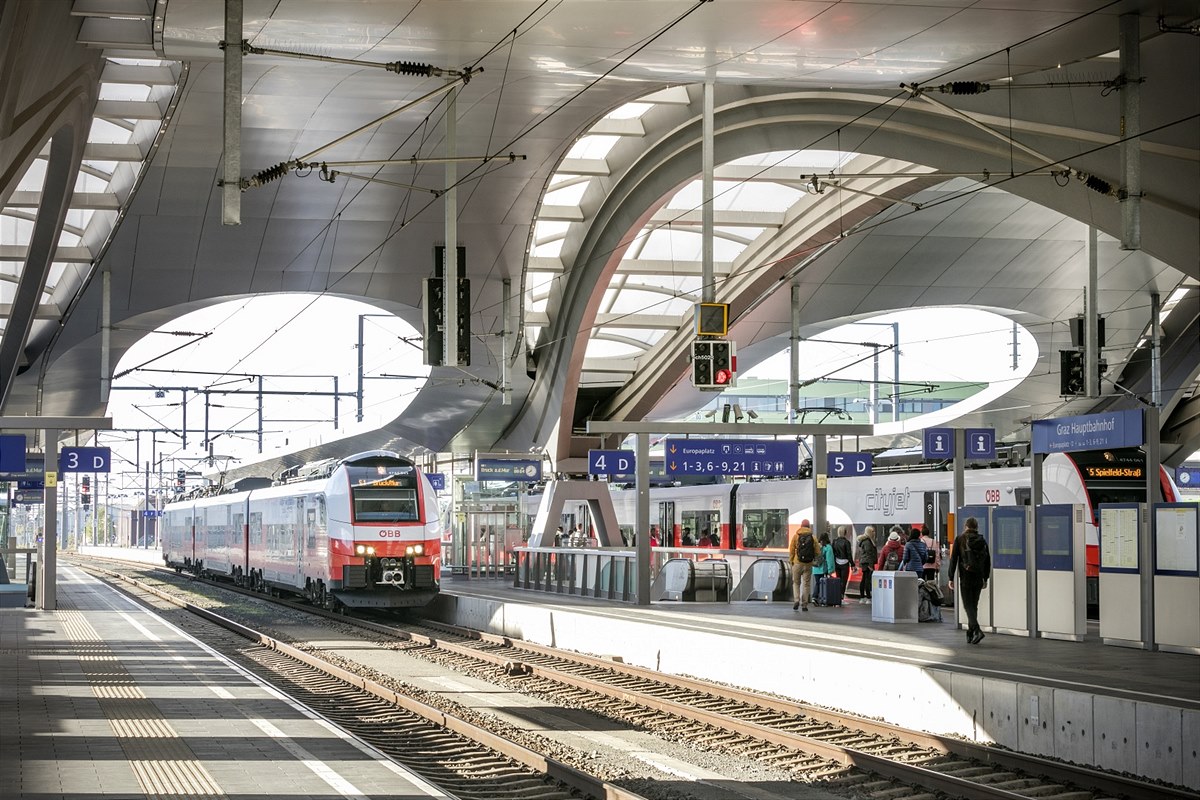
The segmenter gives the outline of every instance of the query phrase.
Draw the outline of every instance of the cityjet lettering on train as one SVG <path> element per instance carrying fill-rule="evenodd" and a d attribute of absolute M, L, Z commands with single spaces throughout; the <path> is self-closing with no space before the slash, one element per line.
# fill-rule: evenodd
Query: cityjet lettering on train
<path fill-rule="evenodd" d="M 902 490 L 893 488 L 889 491 L 877 488 L 865 495 L 865 509 L 870 512 L 880 512 L 886 517 L 893 516 L 896 512 L 907 511 L 909 507 L 909 500 L 910 490 L 906 488 Z"/>

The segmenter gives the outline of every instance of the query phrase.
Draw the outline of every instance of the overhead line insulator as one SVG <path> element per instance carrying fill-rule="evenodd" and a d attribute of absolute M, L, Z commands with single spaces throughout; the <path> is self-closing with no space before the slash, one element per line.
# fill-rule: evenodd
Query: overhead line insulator
<path fill-rule="evenodd" d="M 385 70 L 403 75 L 426 77 L 443 74 L 443 71 L 428 64 L 421 64 L 414 62 L 388 62 L 385 66 Z"/>
<path fill-rule="evenodd" d="M 957 81 L 937 86 L 939 92 L 948 94 L 959 95 L 975 95 L 984 93 L 990 90 L 990 84 L 974 81 Z"/>
<path fill-rule="evenodd" d="M 281 162 L 281 163 L 260 171 L 251 176 L 249 180 L 249 185 L 254 186 L 262 186 L 281 178 L 289 172 L 293 165 L 291 162 Z"/>

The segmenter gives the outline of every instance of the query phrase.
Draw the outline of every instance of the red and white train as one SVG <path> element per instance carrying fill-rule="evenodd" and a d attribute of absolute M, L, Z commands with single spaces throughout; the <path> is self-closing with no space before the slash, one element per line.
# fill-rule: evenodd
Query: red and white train
<path fill-rule="evenodd" d="M 219 578 L 264 591 L 275 590 L 303 595 L 318 606 L 390 608 L 424 606 L 438 594 L 440 582 L 442 524 L 436 495 L 427 477 L 409 460 L 387 451 L 371 451 L 294 469 L 286 481 L 249 490 L 179 500 L 165 506 L 161 523 L 164 562 L 178 570 Z"/>
<path fill-rule="evenodd" d="M 650 489 L 650 520 L 652 541 L 663 547 L 714 547 L 722 549 L 783 551 L 803 519 L 814 519 L 811 479 L 659 487 Z M 926 467 L 922 469 L 886 471 L 863 477 L 830 478 L 827 483 L 826 516 L 834 530 L 841 525 L 851 526 L 856 538 L 869 525 L 874 527 L 880 548 L 893 525 L 928 530 L 939 537 L 944 548 L 952 541 L 949 527 L 953 472 Z M 1101 503 L 1145 502 L 1145 457 L 1138 449 L 1048 455 L 1043 462 L 1043 504 L 1083 504 L 1089 512 L 1086 536 L 1088 577 L 1094 579 L 1099 575 L 1097 512 Z M 966 469 L 963 505 L 1028 505 L 1032 496 L 1029 466 Z M 632 543 L 636 522 L 636 491 L 614 489 L 612 497 L 625 545 Z M 1159 469 L 1164 500 L 1175 502 L 1179 495 L 1167 469 Z M 564 507 L 564 526 L 586 521 L 584 504 Z"/>

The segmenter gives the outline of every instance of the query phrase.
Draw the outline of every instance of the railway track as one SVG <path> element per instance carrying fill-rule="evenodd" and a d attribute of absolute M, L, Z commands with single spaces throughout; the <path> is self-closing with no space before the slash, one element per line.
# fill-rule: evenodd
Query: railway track
<path fill-rule="evenodd" d="M 786 771 L 803 781 L 821 781 L 825 787 L 851 796 L 901 798 L 941 796 L 991 799 L 1050 798 L 1057 800 L 1105 800 L 1109 798 L 1182 798 L 1194 796 L 1186 791 L 1064 763 L 925 733 L 704 681 L 685 678 L 428 621 L 411 627 L 336 616 L 335 620 L 429 649 L 428 655 L 452 667 L 554 703 L 577 706 L 678 742 L 687 742 L 706 750 L 713 748 Z"/>
<path fill-rule="evenodd" d="M 254 672 L 257 676 L 453 796 L 465 800 L 572 800 L 583 797 L 611 800 L 648 800 L 643 796 L 614 785 L 564 763 L 546 757 L 495 732 L 333 664 L 317 656 L 136 579 L 102 569 L 104 575 L 121 579 L 127 592 L 159 611 L 169 607 L 186 609 L 190 615 L 173 615 L 170 621 L 210 647 Z M 77 565 L 95 573 L 95 565 Z"/>

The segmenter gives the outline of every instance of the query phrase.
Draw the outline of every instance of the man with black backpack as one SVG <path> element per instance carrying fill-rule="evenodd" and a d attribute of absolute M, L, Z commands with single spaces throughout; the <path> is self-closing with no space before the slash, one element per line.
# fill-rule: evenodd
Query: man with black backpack
<path fill-rule="evenodd" d="M 968 619 L 967 640 L 968 644 L 978 644 L 985 637 L 978 623 L 978 605 L 981 592 L 985 588 L 990 577 L 991 567 L 990 553 L 986 539 L 979 532 L 976 518 L 970 517 L 965 520 L 963 533 L 956 538 L 952 549 L 949 567 L 949 588 L 954 591 L 956 573 L 958 578 L 958 590 Z"/>
<path fill-rule="evenodd" d="M 796 534 L 789 543 L 789 561 L 791 566 L 793 595 L 793 610 L 800 608 L 807 612 L 810 593 L 813 564 L 816 558 L 816 545 L 808 519 L 803 519 Z"/>

